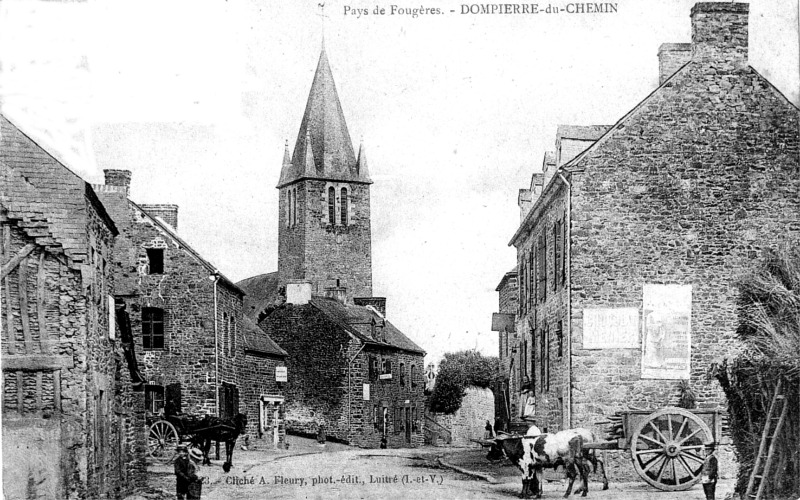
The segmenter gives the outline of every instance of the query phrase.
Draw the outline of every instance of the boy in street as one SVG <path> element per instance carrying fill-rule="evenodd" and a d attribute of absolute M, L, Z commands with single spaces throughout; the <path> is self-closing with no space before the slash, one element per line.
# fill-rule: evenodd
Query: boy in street
<path fill-rule="evenodd" d="M 186 499 L 189 492 L 189 485 L 198 480 L 196 473 L 196 466 L 189 457 L 188 448 L 180 444 L 176 449 L 178 456 L 174 462 L 174 469 L 176 477 L 176 495 L 178 500 L 182 500 Z"/>
<path fill-rule="evenodd" d="M 706 456 L 701 473 L 702 477 L 702 484 L 706 500 L 714 500 L 716 483 L 717 483 L 718 473 L 718 461 L 715 455 L 715 442 L 707 442 L 709 443 L 704 443 Z"/>

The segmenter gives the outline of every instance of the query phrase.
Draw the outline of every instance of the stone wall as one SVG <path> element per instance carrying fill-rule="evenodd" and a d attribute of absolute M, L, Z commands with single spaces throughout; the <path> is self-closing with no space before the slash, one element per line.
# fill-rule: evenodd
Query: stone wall
<path fill-rule="evenodd" d="M 164 388 L 171 384 L 180 384 L 180 411 L 191 414 L 215 414 L 218 395 L 215 389 L 225 383 L 233 384 L 241 391 L 241 384 L 237 370 L 237 360 L 244 355 L 241 293 L 223 278 L 216 279 L 212 268 L 170 231 L 163 228 L 126 197 L 127 189 L 121 190 L 113 186 L 98 186 L 98 192 L 120 232 L 113 266 L 119 287 L 118 292 L 123 298 L 130 316 L 140 368 L 149 385 Z M 142 337 L 144 308 L 155 308 L 163 311 L 164 348 L 145 348 Z M 163 273 L 151 274 L 148 265 L 147 249 L 161 249 L 163 253 Z M 257 415 L 248 415 L 249 420 L 257 419 Z M 215 319 L 215 297 L 217 314 Z"/>
<path fill-rule="evenodd" d="M 240 379 L 249 381 L 241 387 L 240 411 L 248 416 L 247 432 L 253 436 L 261 437 L 272 430 L 272 414 L 265 415 L 265 428 L 261 428 L 260 421 L 262 404 L 261 399 L 263 395 L 283 400 L 278 406 L 279 414 L 278 430 L 279 434 L 279 444 L 285 443 L 286 426 L 285 417 L 284 382 L 276 382 L 276 366 L 285 366 L 284 359 L 247 351 L 240 361 L 239 370 Z M 290 372 L 289 377 L 295 375 Z"/>
<path fill-rule="evenodd" d="M 115 499 L 128 494 L 144 477 L 144 422 L 126 406 L 135 398 L 127 365 L 112 321 L 114 282 L 110 264 L 114 235 L 87 199 L 78 199 L 76 203 L 85 203 L 86 225 L 81 234 L 86 246 L 87 263 L 79 263 L 65 257 L 58 246 L 38 246 L 5 280 L 1 309 L 14 312 L 4 322 L 2 352 L 5 367 L 25 363 L 25 371 L 3 370 L 3 438 L 4 494 L 9 498 L 37 495 L 47 498 L 95 498 L 105 495 Z M 3 244 L 3 255 L 13 255 L 35 240 L 28 235 L 25 220 L 4 218 L 1 226 L 9 244 Z"/>
<path fill-rule="evenodd" d="M 272 313 L 259 324 L 289 355 L 286 361 L 288 380 L 286 387 L 286 424 L 288 433 L 316 434 L 319 424 L 324 424 L 328 437 L 364 447 L 379 447 L 382 435 L 380 418 L 376 421 L 376 407 L 381 415 L 383 407 L 388 409 L 389 424 L 387 440 L 389 446 L 419 446 L 423 440 L 421 421 L 423 417 L 423 356 L 393 349 L 376 350 L 372 347 L 365 347 L 311 304 L 299 305 L 285 304 Z M 371 356 L 380 364 L 385 359 L 392 361 L 392 380 L 369 380 L 369 360 Z M 420 420 L 419 424 L 413 422 L 410 440 L 406 439 L 405 429 L 395 425 L 396 408 L 416 408 L 416 419 L 409 413 L 409 420 Z M 410 370 L 413 364 L 416 369 L 415 386 L 411 385 Z M 399 384 L 401 362 L 405 368 L 404 385 Z M 364 400 L 364 383 L 370 384 L 369 400 Z"/>
<path fill-rule="evenodd" d="M 519 313 L 517 321 L 517 342 L 519 354 L 516 365 L 518 385 L 516 394 L 528 389 L 527 398 L 535 397 L 535 414 L 527 417 L 534 418 L 540 429 L 552 432 L 569 427 L 567 420 L 569 416 L 569 346 L 568 333 L 569 288 L 566 281 L 565 263 L 566 189 L 561 179 L 556 178 L 541 200 L 533 209 L 535 213 L 528 221 L 515 244 L 518 252 L 519 298 Z"/>
<path fill-rule="evenodd" d="M 370 205 L 369 184 L 348 183 L 350 223 L 345 226 L 339 224 L 335 225 L 327 223 L 328 205 L 325 180 L 304 180 L 281 189 L 279 201 L 279 257 L 278 268 L 280 285 L 285 285 L 289 279 L 303 279 L 311 282 L 314 294 L 322 294 L 326 288 L 339 284 L 347 289 L 347 301 L 352 302 L 353 297 L 372 297 L 371 238 Z M 296 227 L 287 227 L 286 193 L 287 189 L 296 189 L 298 212 Z"/>
<path fill-rule="evenodd" d="M 439 413 L 433 413 L 429 414 L 436 422 L 450 431 L 452 439 L 451 446 L 465 446 L 480 447 L 481 445 L 472 440 L 483 440 L 485 433 L 485 428 L 487 420 L 493 425 L 495 416 L 494 412 L 495 398 L 491 390 L 472 386 L 467 388 L 460 408 L 454 413 L 450 415 Z"/>

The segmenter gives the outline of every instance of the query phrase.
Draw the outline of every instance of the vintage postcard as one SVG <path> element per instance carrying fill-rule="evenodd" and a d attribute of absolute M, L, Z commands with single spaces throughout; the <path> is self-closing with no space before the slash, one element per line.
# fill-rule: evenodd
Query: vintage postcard
<path fill-rule="evenodd" d="M 767 345 L 794 345 L 800 333 L 755 320 L 743 303 L 753 299 L 763 311 L 790 310 L 760 302 L 751 276 L 790 264 L 800 233 L 800 50 L 798 3 L 779 0 L 477 3 L 459 2 L 200 0 L 80 1 L 6 0 L 0 2 L 0 330 L 2 334 L 2 480 L 4 497 L 49 499 L 476 498 L 577 494 L 614 499 L 723 497 L 728 494 L 798 496 L 800 470 L 787 429 L 797 426 L 797 369 Z M 744 390 L 744 365 L 762 390 Z M 750 344 L 757 331 L 775 342 Z"/>

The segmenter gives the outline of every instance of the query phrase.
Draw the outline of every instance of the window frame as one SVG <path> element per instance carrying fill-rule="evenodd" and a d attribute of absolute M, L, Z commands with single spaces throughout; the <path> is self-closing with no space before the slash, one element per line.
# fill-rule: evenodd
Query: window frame
<path fill-rule="evenodd" d="M 165 252 L 163 248 L 146 248 L 146 253 L 148 264 L 148 275 L 161 275 L 165 274 L 164 269 L 165 271 Z M 160 262 L 153 257 L 157 255 L 159 256 Z M 160 263 L 160 266 L 154 266 L 154 262 Z M 154 268 L 159 269 L 159 271 L 155 271 Z"/>
<path fill-rule="evenodd" d="M 156 415 L 160 413 L 160 411 L 164 410 L 166 402 L 165 395 L 165 387 L 157 384 L 145 384 L 145 411 Z M 152 396 L 159 393 L 160 390 L 160 399 Z M 156 404 L 160 400 L 160 408 L 158 408 Z"/>
<path fill-rule="evenodd" d="M 143 307 L 141 313 L 141 330 L 142 346 L 143 350 L 166 350 L 166 335 L 165 331 L 166 319 L 166 315 L 164 309 L 152 307 Z M 155 339 L 160 337 L 161 341 L 161 346 L 155 346 Z M 153 332 L 156 325 L 160 325 L 160 333 Z M 160 319 L 156 320 L 156 313 L 159 313 Z M 147 324 L 149 332 L 144 332 Z M 145 338 L 150 340 L 146 343 L 150 345 L 145 345 Z M 146 318 L 146 314 L 154 316 Z"/>

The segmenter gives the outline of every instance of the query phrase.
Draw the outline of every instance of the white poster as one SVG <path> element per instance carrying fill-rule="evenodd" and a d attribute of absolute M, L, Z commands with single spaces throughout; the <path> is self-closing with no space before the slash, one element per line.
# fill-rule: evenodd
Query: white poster
<path fill-rule="evenodd" d="M 583 349 L 639 348 L 639 312 L 637 308 L 597 308 L 595 309 L 583 309 Z"/>
<path fill-rule="evenodd" d="M 642 378 L 651 379 L 688 379 L 690 375 L 691 331 L 691 302 L 692 292 L 691 285 L 659 285 L 645 284 L 643 290 L 643 309 Z"/>

